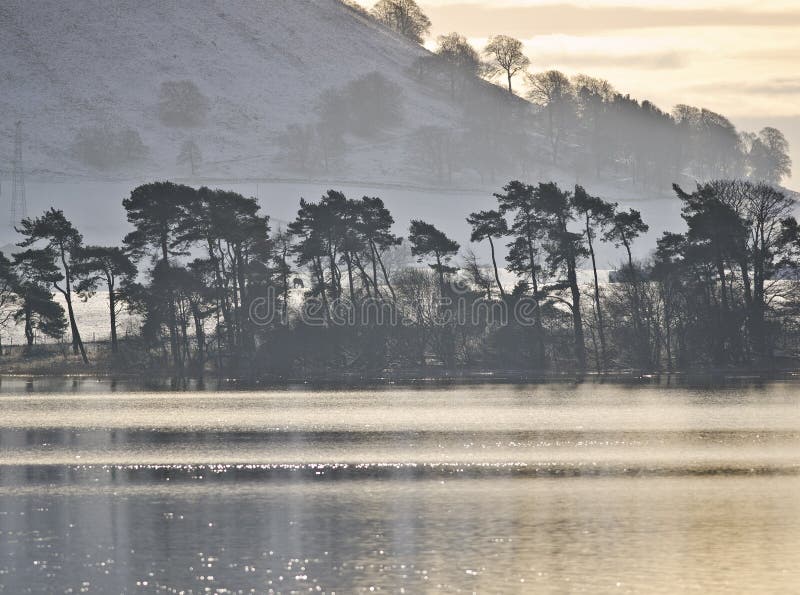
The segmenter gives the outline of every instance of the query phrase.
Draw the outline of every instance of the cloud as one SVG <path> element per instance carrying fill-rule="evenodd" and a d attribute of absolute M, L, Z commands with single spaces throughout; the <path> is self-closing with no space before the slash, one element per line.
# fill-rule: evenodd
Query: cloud
<path fill-rule="evenodd" d="M 800 94 L 800 77 L 793 79 L 776 79 L 765 84 L 747 85 L 744 88 L 744 92 L 750 93 L 775 95 L 773 94 L 792 95 Z"/>
<path fill-rule="evenodd" d="M 760 82 L 741 83 L 735 82 L 725 82 L 707 83 L 686 87 L 687 90 L 704 92 L 727 93 L 741 95 L 800 95 L 800 77 L 779 77 Z"/>
<path fill-rule="evenodd" d="M 792 27 L 800 25 L 800 10 L 766 11 L 729 10 L 725 9 L 649 8 L 630 6 L 579 6 L 572 4 L 563 4 L 528 6 L 496 5 L 492 6 L 464 3 L 427 7 L 426 11 L 437 30 L 457 31 L 469 37 L 484 36 L 488 30 L 519 37 L 529 37 L 533 35 L 560 33 L 577 35 L 624 29 L 679 27 Z"/>
<path fill-rule="evenodd" d="M 687 54 L 675 51 L 640 53 L 611 53 L 583 52 L 554 52 L 545 50 L 536 52 L 536 67 L 563 67 L 580 69 L 593 68 L 623 68 L 661 70 L 679 69 L 688 64 L 690 58 Z"/>

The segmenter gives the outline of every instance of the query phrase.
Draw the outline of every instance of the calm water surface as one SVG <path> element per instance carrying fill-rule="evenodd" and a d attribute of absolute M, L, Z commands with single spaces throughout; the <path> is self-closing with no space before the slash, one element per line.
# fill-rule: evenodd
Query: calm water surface
<path fill-rule="evenodd" d="M 30 383 L 5 379 L 0 387 L 0 592 L 63 593 L 466 592 L 731 592 L 800 592 L 800 384 L 788 382 L 714 389 L 599 384 L 499 385 L 365 389 L 356 391 L 150 392 L 94 381 L 43 380 Z"/>

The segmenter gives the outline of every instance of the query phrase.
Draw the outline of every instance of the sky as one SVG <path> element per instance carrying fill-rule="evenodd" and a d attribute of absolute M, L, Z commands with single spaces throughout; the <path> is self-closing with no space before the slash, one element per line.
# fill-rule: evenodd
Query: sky
<path fill-rule="evenodd" d="M 800 0 L 571 0 L 417 0 L 433 23 L 429 45 L 435 44 L 435 36 L 453 31 L 466 35 L 476 47 L 482 47 L 490 35 L 504 33 L 523 40 L 534 71 L 556 68 L 568 74 L 584 73 L 609 80 L 617 90 L 641 99 L 649 99 L 666 111 L 679 102 L 707 108 L 727 116 L 741 129 L 756 131 L 767 124 L 783 130 L 792 145 L 796 173 L 788 185 L 800 190 Z M 367 7 L 373 2 L 362 0 Z"/>

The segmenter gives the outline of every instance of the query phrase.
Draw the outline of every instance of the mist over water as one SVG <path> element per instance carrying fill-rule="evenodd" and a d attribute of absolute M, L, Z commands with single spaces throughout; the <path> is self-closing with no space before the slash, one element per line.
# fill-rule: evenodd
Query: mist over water
<path fill-rule="evenodd" d="M 248 592 L 321 590 L 327 592 L 420 591 L 622 591 L 784 592 L 798 585 L 800 554 L 800 456 L 800 402 L 792 382 L 715 389 L 628 384 L 466 385 L 317 390 L 154 392 L 100 381 L 3 381 L 0 398 L 0 580 L 9 593 L 52 591 L 52 584 L 67 592 Z"/>

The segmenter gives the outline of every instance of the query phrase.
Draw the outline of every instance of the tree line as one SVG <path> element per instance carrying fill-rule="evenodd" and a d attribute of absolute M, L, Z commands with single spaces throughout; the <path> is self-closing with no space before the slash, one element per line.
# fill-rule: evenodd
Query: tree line
<path fill-rule="evenodd" d="M 463 103 L 462 143 L 453 143 L 442 151 L 453 151 L 456 147 L 467 146 L 467 155 L 450 154 L 449 159 L 480 170 L 480 162 L 484 163 L 483 175 L 492 177 L 496 171 L 524 167 L 521 162 L 538 162 L 574 172 L 579 179 L 614 179 L 645 188 L 667 189 L 673 180 L 705 180 L 745 177 L 777 184 L 792 174 L 788 143 L 781 130 L 767 126 L 758 133 L 741 132 L 724 116 L 707 109 L 681 104 L 666 113 L 648 100 L 640 101 L 617 91 L 608 81 L 581 74 L 570 77 L 557 70 L 530 71 L 531 62 L 519 40 L 503 35 L 491 37 L 482 53 L 477 50 L 459 33 L 439 36 L 433 54 L 422 58 L 420 70 L 427 78 L 440 77 L 446 81 L 453 99 Z M 500 101 L 503 114 L 495 114 L 497 106 L 483 105 L 469 85 L 482 76 L 503 78 L 511 95 L 513 78 L 524 78 L 524 96 L 531 103 L 526 105 L 512 100 Z M 493 157 L 482 151 L 490 144 Z M 477 153 L 477 159 L 469 160 L 469 151 Z"/>
<path fill-rule="evenodd" d="M 792 174 L 788 142 L 780 130 L 768 126 L 756 133 L 739 131 L 727 117 L 706 108 L 680 104 L 665 112 L 649 100 L 638 100 L 615 89 L 610 82 L 582 74 L 570 77 L 557 70 L 534 70 L 521 40 L 501 34 L 490 37 L 483 48 L 474 48 L 464 36 L 455 32 L 439 36 L 432 51 L 420 57 L 412 69 L 418 80 L 445 93 L 461 112 L 460 120 L 450 125 L 420 125 L 405 139 L 406 161 L 431 182 L 449 185 L 457 175 L 462 182 L 471 183 L 476 174 L 483 183 L 516 177 L 551 177 L 549 167 L 572 173 L 583 184 L 603 179 L 667 193 L 673 181 L 686 184 L 699 180 L 746 178 L 778 184 Z M 317 101 L 315 122 L 289 125 L 281 138 L 283 160 L 289 167 L 306 174 L 347 168 L 348 135 L 373 141 L 403 122 L 403 88 L 376 71 L 336 89 L 327 89 Z M 371 10 L 356 9 L 416 44 L 424 42 L 432 23 L 414 0 L 378 0 Z M 482 80 L 499 81 L 506 92 L 484 84 Z"/>
<path fill-rule="evenodd" d="M 428 221 L 411 220 L 406 237 L 396 236 L 394 216 L 379 197 L 350 198 L 332 189 L 315 202 L 301 199 L 296 218 L 284 229 L 273 230 L 256 200 L 233 192 L 158 182 L 137 186 L 122 203 L 133 229 L 118 246 L 89 246 L 61 210 L 53 209 L 19 224 L 20 250 L 9 257 L 0 254 L 0 324 L 21 324 L 31 353 L 38 337 L 68 337 L 76 358 L 89 363 L 73 304 L 101 288 L 108 293 L 109 359 L 130 368 L 167 370 L 178 375 L 212 372 L 242 376 L 385 372 L 394 369 L 510 369 L 538 374 L 629 369 L 653 371 L 749 365 L 772 366 L 796 354 L 786 342 L 786 329 L 796 327 L 798 312 L 797 272 L 800 267 L 800 226 L 793 217 L 794 199 L 773 185 L 742 180 L 716 180 L 688 190 L 674 186 L 686 224 L 685 232 L 664 232 L 650 258 L 635 260 L 631 246 L 650 229 L 639 213 L 592 195 L 579 185 L 566 190 L 551 182 L 532 184 L 512 180 L 494 195 L 495 207 L 467 215 L 472 242 L 486 243 L 492 258 L 488 265 Z M 607 283 L 595 257 L 599 243 L 610 243 L 620 251 L 620 265 Z M 137 314 L 142 326 L 135 336 L 118 339 L 116 318 L 123 307 Z M 506 245 L 505 267 L 498 261 L 497 246 Z"/>

